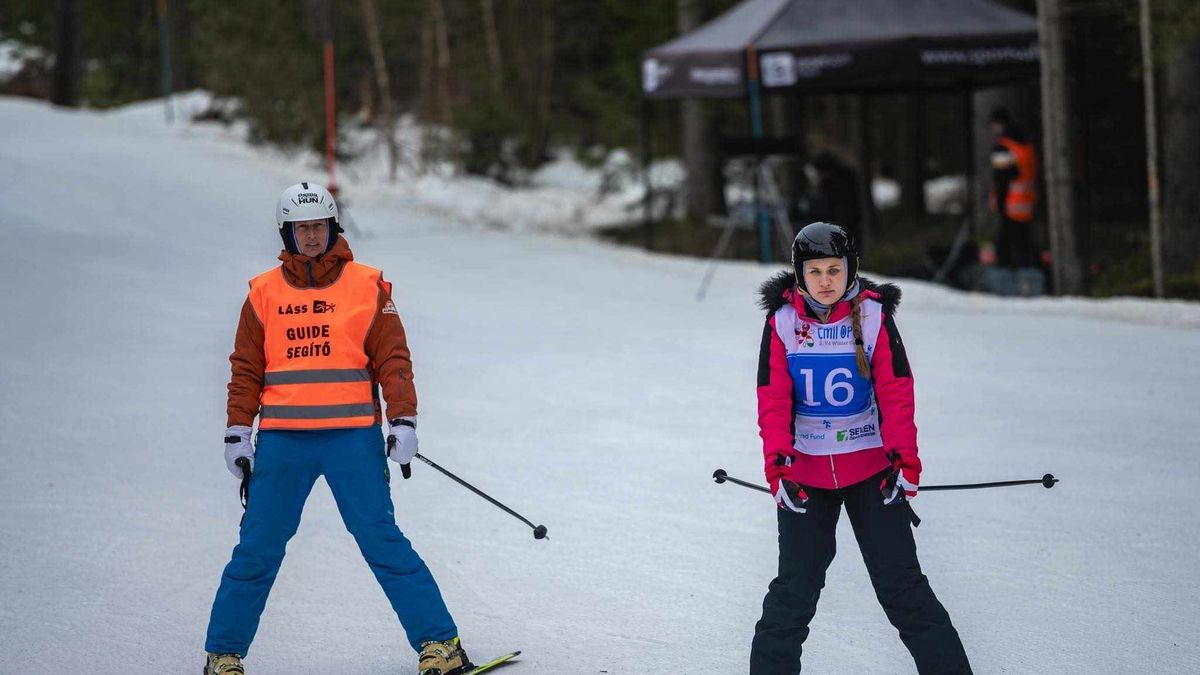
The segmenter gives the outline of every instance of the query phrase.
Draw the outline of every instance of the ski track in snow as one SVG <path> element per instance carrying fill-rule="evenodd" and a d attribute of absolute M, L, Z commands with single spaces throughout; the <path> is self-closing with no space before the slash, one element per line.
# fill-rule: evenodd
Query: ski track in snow
<path fill-rule="evenodd" d="M 403 189 L 351 184 L 355 254 L 391 280 L 415 359 L 424 453 L 549 529 L 550 541 L 534 541 L 526 527 L 421 464 L 408 482 L 392 477 L 397 519 L 440 582 L 469 652 L 482 660 L 518 647 L 525 651 L 512 674 L 744 673 L 753 626 L 775 565 L 774 507 L 766 496 L 710 481 L 713 469 L 761 482 L 753 382 L 762 318 L 755 290 L 776 268 L 746 263 L 722 263 L 707 301 L 694 301 L 704 262 L 621 249 L 589 240 L 504 231 L 430 210 Z M 236 537 L 241 509 L 219 445 L 231 342 L 247 279 L 272 265 L 279 246 L 272 217 L 275 195 L 289 183 L 323 178 L 317 164 L 241 144 L 234 133 L 210 125 L 164 125 L 160 102 L 105 113 L 59 111 L 34 101 L 0 98 L 0 230 L 4 235 L 0 421 L 0 673 L 193 672 L 200 668 L 210 602 Z M 978 673 L 1200 672 L 1197 486 L 1200 475 L 1195 377 L 1200 371 L 1200 304 L 1138 300 L 1001 300 L 900 280 L 906 295 L 897 318 L 915 369 L 925 484 L 1059 475 L 1060 486 L 927 494 L 915 501 L 922 568 L 951 613 Z M 247 663 L 251 673 L 415 673 L 415 657 L 320 480 L 292 542 Z M 806 673 L 913 673 L 912 662 L 876 603 L 846 518 L 805 654 Z M 461 190 L 463 203 L 478 203 L 469 183 L 444 180 L 439 195 Z"/>

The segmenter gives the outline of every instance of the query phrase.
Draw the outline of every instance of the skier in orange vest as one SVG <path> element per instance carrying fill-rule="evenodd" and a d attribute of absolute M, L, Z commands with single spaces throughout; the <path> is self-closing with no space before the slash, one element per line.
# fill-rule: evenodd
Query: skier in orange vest
<path fill-rule="evenodd" d="M 991 127 L 996 140 L 990 158 L 993 174 L 992 188 L 989 199 L 989 205 L 992 212 L 997 214 L 999 222 L 994 255 L 996 263 L 1003 267 L 1014 268 L 1037 266 L 1037 248 L 1034 240 L 1032 222 L 1035 214 L 1037 197 L 1036 186 L 1037 162 L 1036 150 L 1019 128 L 1012 124 L 1010 115 L 1005 108 L 997 108 L 991 115 Z"/>
<path fill-rule="evenodd" d="M 297 530 L 305 501 L 318 476 L 324 476 L 344 521 L 396 613 L 419 660 L 420 675 L 457 675 L 472 667 L 458 640 L 458 631 L 431 572 L 396 525 L 390 493 L 387 457 L 401 465 L 405 479 L 417 451 L 416 400 L 409 349 L 389 285 L 379 270 L 356 262 L 340 228 L 337 203 L 324 186 L 301 182 L 286 189 L 277 201 L 276 220 L 285 248 L 279 257 L 283 264 L 253 278 L 243 307 L 232 354 L 224 448 L 226 464 L 235 477 L 243 478 L 242 464 L 251 468 L 250 494 L 239 538 L 215 596 L 206 638 L 206 675 L 243 675 L 243 664 L 289 540 Z M 259 419 L 257 439 L 251 440 L 254 417 Z M 387 419 L 390 433 L 385 440 L 380 426 Z"/>

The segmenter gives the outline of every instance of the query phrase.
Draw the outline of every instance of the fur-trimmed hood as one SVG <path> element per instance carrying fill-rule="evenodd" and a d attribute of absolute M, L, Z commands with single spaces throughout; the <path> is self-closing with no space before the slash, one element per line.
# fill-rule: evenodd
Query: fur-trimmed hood
<path fill-rule="evenodd" d="M 790 271 L 781 271 L 760 286 L 759 306 L 771 315 L 781 307 L 794 300 L 796 280 L 794 273 Z M 894 316 L 900 302 L 901 294 L 900 288 L 891 283 L 879 284 L 859 275 L 860 292 L 868 292 L 883 305 L 884 311 L 890 316 Z"/>

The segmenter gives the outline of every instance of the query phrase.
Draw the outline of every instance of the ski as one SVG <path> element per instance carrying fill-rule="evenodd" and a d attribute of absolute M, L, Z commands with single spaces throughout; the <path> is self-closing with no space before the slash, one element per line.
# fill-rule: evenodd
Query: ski
<path fill-rule="evenodd" d="M 510 661 L 522 653 L 518 650 L 501 656 L 482 664 L 476 666 L 472 669 L 464 672 L 463 675 L 475 675 L 489 671 L 495 668 L 510 662 Z"/>

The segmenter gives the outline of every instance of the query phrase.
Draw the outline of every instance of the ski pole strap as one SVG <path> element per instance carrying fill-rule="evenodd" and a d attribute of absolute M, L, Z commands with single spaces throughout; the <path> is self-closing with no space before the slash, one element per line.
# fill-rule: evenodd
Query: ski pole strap
<path fill-rule="evenodd" d="M 913 527 L 919 527 L 921 520 L 912 508 L 911 503 L 905 500 L 904 505 L 908 512 L 910 521 L 911 521 Z"/>
<path fill-rule="evenodd" d="M 249 490 L 249 486 L 251 478 L 251 469 L 249 460 L 244 457 L 240 457 L 235 461 L 235 465 L 241 469 L 243 474 L 241 480 L 239 492 L 240 500 L 244 510 L 248 507 Z"/>

